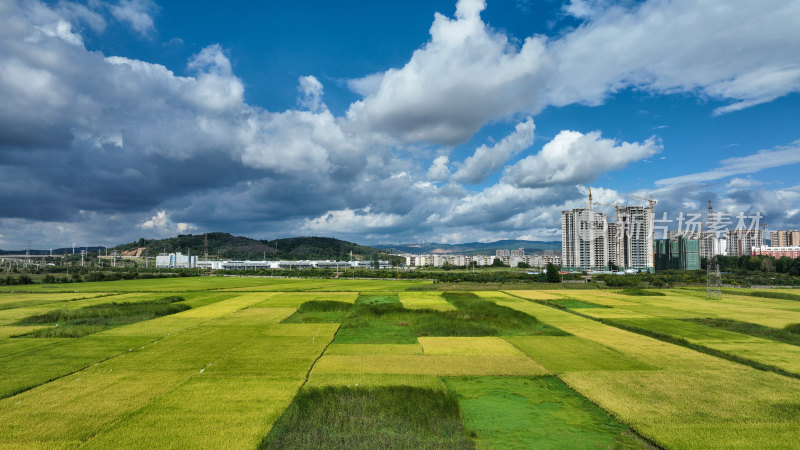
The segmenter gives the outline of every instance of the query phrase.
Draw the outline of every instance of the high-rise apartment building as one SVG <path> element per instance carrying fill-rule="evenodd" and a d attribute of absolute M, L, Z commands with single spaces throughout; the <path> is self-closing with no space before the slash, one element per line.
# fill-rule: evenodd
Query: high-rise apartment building
<path fill-rule="evenodd" d="M 774 231 L 770 232 L 770 245 L 773 247 L 783 247 L 787 246 L 787 232 L 783 230 Z"/>
<path fill-rule="evenodd" d="M 620 223 L 616 224 L 620 227 L 620 253 L 622 265 L 625 269 L 631 269 L 645 271 L 654 271 L 653 251 L 653 218 L 649 208 L 637 206 L 627 206 L 619 209 L 620 213 L 619 217 Z"/>
<path fill-rule="evenodd" d="M 618 249 L 620 240 L 620 236 L 618 234 L 618 228 L 616 223 L 609 223 L 607 226 L 608 233 L 607 234 L 608 260 L 608 265 L 616 270 L 618 270 L 621 265 L 621 261 Z"/>
<path fill-rule="evenodd" d="M 800 231 L 796 230 L 787 231 L 789 230 L 786 231 L 787 239 L 787 246 L 791 247 L 795 247 L 800 246 Z"/>
<path fill-rule="evenodd" d="M 800 246 L 800 231 L 796 230 L 779 230 L 770 232 L 770 246 L 775 247 L 791 247 Z"/>
<path fill-rule="evenodd" d="M 764 234 L 762 230 L 758 229 L 753 230 L 739 229 L 727 230 L 727 256 L 740 256 L 751 255 L 753 247 L 760 247 L 764 246 Z"/>
<path fill-rule="evenodd" d="M 608 257 L 608 227 L 605 214 L 596 212 L 591 209 L 582 208 L 562 211 L 562 262 L 566 270 L 608 270 Z"/>

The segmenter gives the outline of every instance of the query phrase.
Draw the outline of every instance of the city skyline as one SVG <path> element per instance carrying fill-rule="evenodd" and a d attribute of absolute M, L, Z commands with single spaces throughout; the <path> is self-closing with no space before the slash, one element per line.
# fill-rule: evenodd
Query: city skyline
<path fill-rule="evenodd" d="M 596 204 L 646 206 L 639 198 L 656 198 L 655 214 L 704 213 L 708 200 L 719 213 L 761 215 L 771 230 L 796 230 L 800 224 L 800 188 L 794 174 L 800 161 L 800 135 L 795 124 L 800 107 L 800 42 L 795 29 L 800 20 L 800 2 L 671 1 L 615 2 L 588 0 L 557 2 L 454 0 L 397 5 L 368 2 L 247 5 L 138 0 L 72 2 L 0 0 L 0 125 L 0 249 L 70 245 L 113 245 L 138 239 L 220 231 L 262 239 L 302 235 L 329 236 L 366 244 L 382 241 L 486 242 L 504 239 L 561 240 L 561 211 L 585 207 L 590 185 Z M 596 206 L 610 218 L 614 208 Z"/>

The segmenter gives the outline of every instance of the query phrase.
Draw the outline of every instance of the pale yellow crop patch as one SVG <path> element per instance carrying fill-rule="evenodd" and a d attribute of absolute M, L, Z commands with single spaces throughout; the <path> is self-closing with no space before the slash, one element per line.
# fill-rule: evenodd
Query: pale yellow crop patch
<path fill-rule="evenodd" d="M 420 344 L 340 344 L 332 343 L 325 352 L 326 355 L 347 355 L 351 356 L 382 355 L 420 355 L 424 353 Z"/>
<path fill-rule="evenodd" d="M 390 355 L 354 356 L 326 355 L 319 360 L 311 373 L 328 374 L 332 373 L 347 374 L 414 374 L 448 376 L 512 375 L 517 376 L 548 374 L 547 370 L 527 357 L 501 356 L 492 357 L 488 356 L 454 355 Z"/>
<path fill-rule="evenodd" d="M 443 311 L 456 310 L 455 306 L 448 302 L 442 297 L 440 292 L 400 292 L 398 294 L 400 301 L 406 309 L 427 309 L 439 311 Z"/>
<path fill-rule="evenodd" d="M 365 388 L 387 386 L 406 386 L 433 389 L 436 390 L 446 390 L 445 386 L 440 377 L 432 375 L 398 374 L 364 374 L 360 373 L 342 374 L 330 374 L 326 373 L 312 372 L 308 382 L 306 383 L 305 387 L 341 386 L 346 387 L 361 387 Z"/>
<path fill-rule="evenodd" d="M 523 357 L 526 355 L 520 351 L 508 342 L 498 337 L 493 337 L 419 337 L 418 340 L 422 347 L 425 355 L 469 355 L 492 356 L 510 356 Z"/>

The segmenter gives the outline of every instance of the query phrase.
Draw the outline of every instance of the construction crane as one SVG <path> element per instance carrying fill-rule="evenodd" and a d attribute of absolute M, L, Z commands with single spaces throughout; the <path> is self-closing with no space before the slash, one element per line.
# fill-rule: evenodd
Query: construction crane
<path fill-rule="evenodd" d="M 639 197 L 637 196 L 631 195 L 631 197 L 648 202 L 650 207 L 650 215 L 652 223 L 651 224 L 651 242 L 653 246 L 651 254 L 652 254 L 652 260 L 655 267 L 655 239 L 654 218 L 655 220 L 654 211 L 654 207 L 658 200 L 653 199 L 652 195 L 648 198 Z"/>
<path fill-rule="evenodd" d="M 631 195 L 632 198 L 634 198 L 648 202 L 649 202 L 651 215 L 652 214 L 654 213 L 654 206 L 657 202 L 657 200 L 653 199 L 652 195 L 648 198 L 639 197 L 637 196 Z"/>

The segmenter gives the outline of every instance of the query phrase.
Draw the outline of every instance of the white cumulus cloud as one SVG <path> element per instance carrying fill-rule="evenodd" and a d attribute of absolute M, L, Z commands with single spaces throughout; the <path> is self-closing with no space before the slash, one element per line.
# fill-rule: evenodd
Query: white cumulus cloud
<path fill-rule="evenodd" d="M 472 156 L 468 157 L 463 163 L 458 164 L 458 170 L 452 175 L 452 180 L 461 183 L 475 184 L 480 182 L 503 166 L 509 158 L 530 147 L 533 143 L 535 126 L 533 119 L 529 118 L 523 122 L 517 124 L 514 131 L 492 147 L 484 145 L 477 148 Z"/>
<path fill-rule="evenodd" d="M 618 142 L 612 139 L 603 139 L 598 131 L 585 134 L 575 131 L 564 130 L 545 145 L 539 153 L 526 157 L 504 171 L 504 180 L 517 186 L 532 187 L 539 187 L 557 184 L 574 184 L 592 181 L 601 173 L 622 168 L 628 164 L 648 157 L 660 151 L 661 145 L 651 138 L 641 143 Z"/>
<path fill-rule="evenodd" d="M 351 87 L 367 97 L 353 104 L 346 115 L 357 127 L 388 132 L 409 141 L 428 141 L 449 144 L 463 142 L 490 120 L 510 116 L 520 111 L 537 111 L 543 104 L 541 97 L 542 90 L 554 74 L 545 47 L 545 39 L 541 37 L 527 38 L 518 49 L 506 36 L 491 29 L 480 19 L 480 13 L 486 6 L 482 0 L 459 0 L 454 20 L 437 13 L 430 29 L 431 40 L 414 54 L 405 66 L 351 82 Z"/>
<path fill-rule="evenodd" d="M 156 4 L 150 0 L 120 0 L 117 4 L 109 5 L 109 9 L 112 15 L 119 21 L 130 25 L 132 29 L 141 35 L 146 36 L 155 30 L 154 22 L 152 16 L 153 11 L 157 8 Z"/>

